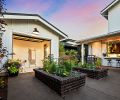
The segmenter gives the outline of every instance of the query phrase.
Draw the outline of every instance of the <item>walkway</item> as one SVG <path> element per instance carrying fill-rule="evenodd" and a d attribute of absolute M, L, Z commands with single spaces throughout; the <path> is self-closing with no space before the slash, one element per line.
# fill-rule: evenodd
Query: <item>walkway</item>
<path fill-rule="evenodd" d="M 96 80 L 88 78 L 87 79 L 86 86 L 83 87 L 76 91 L 74 91 L 69 93 L 65 96 L 65 100 L 120 100 L 120 69 L 110 69 L 108 77 L 100 80 Z M 47 86 L 44 84 L 39 80 L 34 77 L 34 73 L 27 73 L 25 74 L 21 74 L 17 77 L 13 78 L 9 78 L 8 91 L 8 100 L 63 100 L 57 93 L 52 90 Z"/>

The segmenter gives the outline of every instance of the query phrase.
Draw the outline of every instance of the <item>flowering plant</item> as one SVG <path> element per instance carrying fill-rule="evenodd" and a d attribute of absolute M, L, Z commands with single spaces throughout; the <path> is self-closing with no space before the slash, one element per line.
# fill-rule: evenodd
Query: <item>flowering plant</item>
<path fill-rule="evenodd" d="M 6 67 L 9 69 L 9 68 L 14 66 L 15 67 L 18 69 L 21 67 L 21 60 L 17 59 L 18 60 L 12 59 L 8 59 L 8 61 L 3 65 Z"/>

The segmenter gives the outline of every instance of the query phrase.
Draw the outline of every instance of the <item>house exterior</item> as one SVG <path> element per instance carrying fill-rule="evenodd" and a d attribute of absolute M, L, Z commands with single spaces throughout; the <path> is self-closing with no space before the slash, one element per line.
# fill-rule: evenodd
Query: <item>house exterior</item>
<path fill-rule="evenodd" d="M 44 19 L 40 16 L 36 14 L 31 14 L 13 13 L 4 13 L 4 18 L 7 24 L 5 33 L 4 33 L 2 37 L 3 45 L 8 48 L 7 49 L 9 53 L 14 53 L 14 55 L 9 55 L 7 59 L 11 58 L 15 59 L 19 59 L 21 60 L 24 71 L 25 72 L 32 71 L 33 68 L 38 67 L 42 67 L 42 60 L 46 57 L 51 54 L 54 55 L 54 58 L 58 58 L 59 56 L 59 40 L 62 39 L 67 38 L 67 35 L 54 26 L 50 23 Z"/>
<path fill-rule="evenodd" d="M 84 63 L 84 53 L 85 55 L 84 50 L 84 45 L 88 45 L 88 55 L 95 55 L 96 57 L 100 57 L 102 60 L 102 64 L 105 66 L 107 66 L 120 67 L 119 63 L 120 61 L 117 60 L 120 60 L 120 0 L 115 0 L 110 4 L 107 7 L 101 11 L 102 16 L 106 18 L 108 21 L 108 33 L 106 34 L 91 38 L 79 41 L 79 45 L 80 44 L 82 49 L 81 50 L 82 56 L 81 54 L 82 59 L 82 63 Z"/>

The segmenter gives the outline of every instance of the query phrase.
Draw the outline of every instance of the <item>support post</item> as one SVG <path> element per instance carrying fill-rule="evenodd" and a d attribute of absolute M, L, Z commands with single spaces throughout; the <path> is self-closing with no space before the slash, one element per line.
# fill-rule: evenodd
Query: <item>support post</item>
<path fill-rule="evenodd" d="M 84 44 L 82 42 L 81 49 L 81 60 L 83 66 L 84 63 Z"/>

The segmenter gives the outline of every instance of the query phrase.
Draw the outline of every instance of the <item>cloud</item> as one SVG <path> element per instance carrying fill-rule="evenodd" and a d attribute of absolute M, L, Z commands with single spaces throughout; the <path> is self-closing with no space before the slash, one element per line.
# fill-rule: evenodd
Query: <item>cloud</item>
<path fill-rule="evenodd" d="M 71 0 L 67 0 L 66 4 L 64 4 L 64 5 L 61 9 L 61 10 L 55 13 L 51 16 L 50 21 L 59 28 L 63 30 L 66 33 L 72 38 L 77 39 L 86 38 L 88 35 L 88 37 L 93 36 L 107 32 L 107 20 L 100 15 L 100 12 L 103 8 L 103 2 L 104 4 L 103 0 L 98 1 L 94 0 L 83 0 L 81 3 L 80 0 L 73 1 Z"/>

